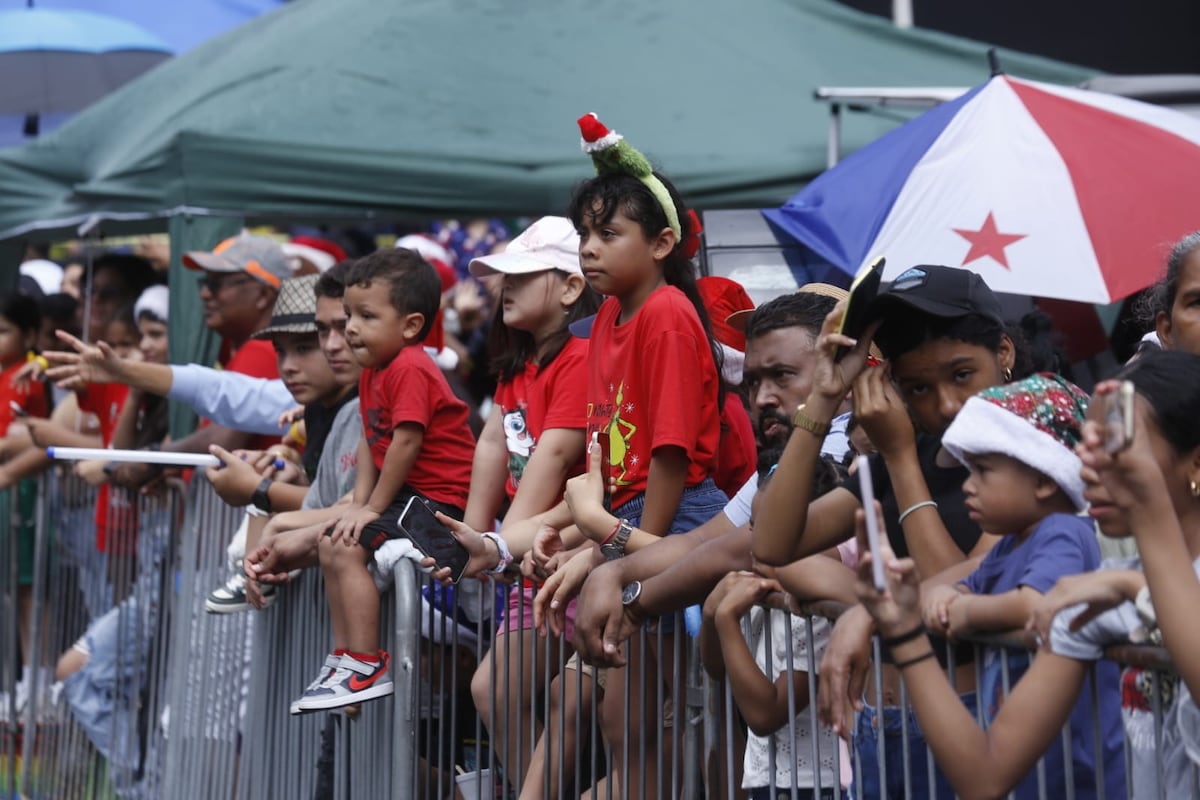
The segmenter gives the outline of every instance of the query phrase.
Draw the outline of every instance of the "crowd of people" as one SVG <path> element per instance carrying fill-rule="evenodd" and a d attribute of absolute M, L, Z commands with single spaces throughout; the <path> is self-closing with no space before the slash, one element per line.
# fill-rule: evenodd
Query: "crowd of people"
<path fill-rule="evenodd" d="M 564 217 L 542 217 L 502 247 L 503 232 L 487 227 L 456 271 L 449 247 L 415 236 L 354 259 L 309 239 L 287 251 L 272 239 L 245 233 L 183 260 L 197 274 L 207 327 L 222 338 L 221 368 L 167 364 L 168 294 L 147 262 L 130 256 L 101 256 L 84 275 L 87 334 L 68 303 L 42 298 L 46 326 L 27 295 L 0 297 L 0 486 L 29 520 L 30 477 L 47 467 L 47 444 L 215 454 L 204 476 L 225 502 L 246 509 L 225 585 L 210 587 L 207 611 L 232 614 L 285 601 L 298 570 L 320 570 L 333 632 L 326 652 L 312 653 L 312 683 L 295 687 L 291 714 L 346 713 L 394 692 L 392 660 L 380 628 L 380 592 L 397 558 L 410 557 L 455 592 L 462 607 L 488 608 L 492 584 L 517 579 L 494 610 L 464 621 L 491 641 L 470 682 L 470 695 L 504 779 L 526 797 L 557 797 L 561 787 L 542 782 L 581 746 L 575 732 L 597 730 L 612 755 L 603 780 L 657 797 L 671 794 L 662 763 L 677 760 L 681 739 L 671 730 L 685 705 L 676 611 L 698 606 L 702 669 L 730 686 L 729 739 L 744 797 L 829 796 L 838 784 L 863 797 L 1044 796 L 1113 797 L 1191 793 L 1199 639 L 1185 623 L 1200 591 L 1200 426 L 1200 233 L 1179 241 L 1147 306 L 1148 346 L 1089 398 L 1005 313 L 983 278 L 965 269 L 915 264 L 880 289 L 857 340 L 840 333 L 846 291 L 815 283 L 756 307 L 734 281 L 695 277 L 701 224 L 671 183 L 622 138 L 589 115 L 579 125 L 598 174 L 575 189 Z M 74 469 L 99 488 L 94 542 L 112 598 L 56 667 L 70 700 L 100 679 L 97 655 L 119 647 L 110 617 L 145 592 L 136 575 L 158 565 L 130 535 L 128 491 L 154 485 L 162 466 L 96 461 Z M 1134 735 L 1151 706 L 1137 672 L 1102 660 L 1106 645 L 1148 639 L 1166 647 L 1179 671 L 1161 737 Z M 457 545 L 460 563 L 414 547 L 405 524 L 416 502 L 433 512 Z M 772 593 L 848 604 L 836 623 L 761 606 Z M 1040 648 L 1003 654 L 955 645 L 974 635 L 1033 630 Z M 1133 436 L 1111 447 L 1106 411 L 1127 381 L 1134 387 Z M 164 397 L 190 404 L 207 422 L 188 436 L 168 438 Z M 854 750 L 855 776 L 836 770 L 839 736 Z M 883 541 L 873 554 L 865 531 L 868 514 L 877 518 Z M 872 636 L 883 645 L 878 681 L 869 681 Z M 1131 538 L 1136 556 L 1104 559 Z M 465 229 L 450 227 L 445 236 L 461 245 Z M 868 476 L 876 505 L 863 507 Z"/>

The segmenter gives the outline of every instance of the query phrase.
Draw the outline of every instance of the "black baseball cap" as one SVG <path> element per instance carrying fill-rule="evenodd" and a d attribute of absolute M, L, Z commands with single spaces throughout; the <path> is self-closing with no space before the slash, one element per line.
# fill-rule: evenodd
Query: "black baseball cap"
<path fill-rule="evenodd" d="M 978 274 L 966 269 L 935 265 L 919 265 L 907 269 L 888 284 L 884 285 L 869 307 L 868 320 L 874 320 L 884 316 L 896 305 L 906 306 L 939 318 L 952 319 L 976 314 L 1004 325 L 1002 307 L 997 297 Z"/>

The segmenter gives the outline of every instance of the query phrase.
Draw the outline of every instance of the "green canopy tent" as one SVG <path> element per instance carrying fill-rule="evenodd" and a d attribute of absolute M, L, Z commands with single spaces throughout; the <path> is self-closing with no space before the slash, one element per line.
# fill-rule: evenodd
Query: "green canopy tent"
<path fill-rule="evenodd" d="M 663 165 L 695 206 L 778 205 L 825 166 L 827 110 L 810 99 L 817 85 L 975 85 L 988 76 L 984 45 L 944 35 L 895 27 L 827 0 L 689 0 L 581 2 L 577 0 L 404 0 L 297 0 L 160 66 L 101 101 L 49 136 L 18 150 L 0 151 L 0 244 L 36 230 L 69 234 L 99 221 L 102 233 L 170 229 L 177 274 L 180 250 L 209 246 L 246 220 L 377 218 L 419 215 L 532 215 L 562 210 L 572 185 L 590 172 L 589 161 L 580 154 L 575 118 L 591 110 Z M 1002 52 L 1002 62 L 1014 75 L 1075 84 L 1091 72 L 1033 57 Z M 194 282 L 173 280 L 172 315 L 188 330 L 198 327 Z M 865 115 L 842 134 L 850 150 L 895 126 L 897 120 Z M 196 359 L 207 353 L 202 336 L 172 337 L 172 360 Z"/>

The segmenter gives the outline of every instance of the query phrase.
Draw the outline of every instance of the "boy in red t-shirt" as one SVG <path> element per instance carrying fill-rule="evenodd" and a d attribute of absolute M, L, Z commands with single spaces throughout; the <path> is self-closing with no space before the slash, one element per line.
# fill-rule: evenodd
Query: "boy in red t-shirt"
<path fill-rule="evenodd" d="M 452 392 L 440 370 L 420 345 L 432 326 L 439 307 L 441 286 L 436 271 L 414 251 L 399 248 L 379 251 L 357 262 L 348 274 L 344 300 L 348 315 L 346 338 L 363 369 L 359 395 L 364 434 L 359 444 L 357 480 L 351 504 L 321 539 L 318 549 L 335 630 L 344 631 L 345 641 L 336 641 L 318 677 L 291 707 L 292 713 L 338 708 L 393 693 L 388 652 L 378 648 L 380 598 L 366 564 L 385 541 L 405 536 L 397 522 L 406 503 L 414 496 L 453 518 L 461 519 L 467 498 L 475 442 L 468 426 L 468 408 Z"/>

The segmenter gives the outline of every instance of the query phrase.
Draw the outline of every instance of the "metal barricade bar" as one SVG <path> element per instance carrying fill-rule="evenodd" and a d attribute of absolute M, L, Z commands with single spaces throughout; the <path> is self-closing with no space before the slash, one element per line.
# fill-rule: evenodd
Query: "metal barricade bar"
<path fill-rule="evenodd" d="M 679 614 L 672 629 L 642 630 L 630 644 L 631 668 L 606 675 L 571 661 L 570 640 L 556 637 L 521 647 L 519 625 L 494 646 L 506 603 L 488 583 L 478 592 L 467 582 L 448 595 L 405 559 L 394 569 L 394 593 L 382 604 L 384 637 L 392 656 L 395 696 L 365 703 L 359 716 L 287 713 L 332 641 L 320 570 L 305 570 L 265 612 L 235 616 L 206 614 L 203 598 L 227 577 L 225 551 L 245 512 L 224 505 L 199 476 L 189 488 L 174 484 L 165 495 L 119 500 L 108 518 L 110 553 L 94 550 L 94 493 L 73 480 L 50 474 L 42 481 L 37 512 L 31 639 L 33 658 L 25 679 L 33 697 L 17 714 L 17 685 L 21 674 L 17 550 L 22 515 L 15 489 L 7 491 L 8 511 L 0 520 L 0 547 L 9 559 L 0 573 L 0 643 L 0 788 L 12 796 L 71 798 L 110 797 L 250 798 L 255 797 L 399 798 L 598 797 L 739 797 L 743 731 L 729 680 L 709 681 Z M 763 634 L 755 646 L 769 680 L 786 679 L 786 724 L 765 738 L 766 773 L 780 796 L 797 796 L 807 788 L 821 797 L 862 796 L 866 785 L 895 786 L 895 795 L 917 796 L 936 783 L 936 764 L 909 735 L 904 682 L 897 683 L 900 708 L 868 708 L 878 723 L 899 719 L 892 749 L 879 728 L 868 749 L 827 749 L 815 712 L 821 630 L 842 611 L 836 603 L 801 604 L 780 595 L 762 605 Z M 81 716 L 78 693 L 82 678 L 68 678 L 59 697 L 50 691 L 52 665 L 80 639 L 97 638 L 98 623 L 108 614 L 118 682 L 108 714 L 97 721 Z M 1134 784 L 1131 765 L 1149 751 L 1162 754 L 1167 689 L 1176 681 L 1168 655 L 1158 647 L 1110 647 L 1107 658 L 1143 673 L 1152 734 L 1146 748 L 1125 747 L 1127 788 L 1163 798 L 1166 783 Z M 989 658 L 996 661 L 1001 700 L 1019 681 L 1008 656 L 1025 658 L 1029 643 L 1021 636 L 974 638 L 974 666 L 960 670 L 953 647 L 946 652 L 949 678 L 973 672 L 981 687 Z M 1097 687 L 1090 688 L 1094 794 L 1105 797 Z M 1065 755 L 1064 794 L 1076 793 L 1069 734 L 1052 747 Z M 881 699 L 889 686 L 878 642 L 870 682 Z M 1035 770 L 1038 796 L 1057 793 L 1045 757 Z M 476 711 L 469 686 L 478 665 L 489 709 Z M 522 619 L 529 599 L 518 593 L 510 609 Z M 716 746 L 717 771 L 707 770 L 706 747 Z M 980 721 L 991 712 L 977 702 Z"/>

